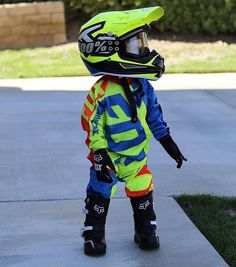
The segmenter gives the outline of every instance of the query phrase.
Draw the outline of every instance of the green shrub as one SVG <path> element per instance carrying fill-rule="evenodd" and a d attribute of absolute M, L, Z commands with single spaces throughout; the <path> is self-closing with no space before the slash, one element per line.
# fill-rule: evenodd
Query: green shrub
<path fill-rule="evenodd" d="M 236 0 L 157 0 L 147 0 L 143 1 L 139 0 L 134 1 L 132 0 L 125 0 L 121 1 L 115 0 L 110 0 L 106 1 L 102 0 L 95 0 L 91 1 L 83 0 L 75 1 L 77 0 L 66 0 L 65 2 L 67 10 L 73 10 L 78 17 L 77 19 L 90 18 L 102 11 L 115 10 L 123 10 L 144 7 L 159 5 L 163 7 L 165 11 L 165 16 L 157 23 L 153 25 L 158 31 L 163 32 L 186 33 L 205 33 L 214 35 L 221 33 L 227 33 L 229 34 L 236 33 Z"/>
<path fill-rule="evenodd" d="M 59 1 L 57 0 L 0 0 L 0 4 L 8 4 L 21 3 L 25 3 L 40 2 L 44 2 L 55 1 Z M 63 2 L 65 2 L 64 0 Z"/>
<path fill-rule="evenodd" d="M 163 7 L 165 11 L 165 16 L 157 23 L 153 25 L 158 31 L 162 32 L 185 33 L 205 33 L 213 35 L 221 33 L 230 34 L 236 33 L 236 0 L 157 0 L 135 0 L 137 1 L 129 0 L 82 0 L 64 0 L 66 11 L 67 19 L 78 18 L 78 21 L 84 22 L 95 15 L 100 12 L 112 10 L 123 10 L 144 7 L 159 5 Z M 5 3 L 34 2 L 33 0 L 0 0 L 0 4 Z M 42 0 L 38 0 L 38 2 L 42 2 Z"/>

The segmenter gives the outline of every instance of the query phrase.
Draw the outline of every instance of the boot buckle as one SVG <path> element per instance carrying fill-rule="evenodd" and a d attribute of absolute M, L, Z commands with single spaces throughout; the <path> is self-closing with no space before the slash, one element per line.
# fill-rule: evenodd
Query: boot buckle
<path fill-rule="evenodd" d="M 92 240 L 88 240 L 83 243 L 85 244 L 90 243 L 92 247 L 92 249 L 95 249 L 95 246 L 93 241 Z"/>
<path fill-rule="evenodd" d="M 83 236 L 85 231 L 88 231 L 93 230 L 93 226 L 84 226 L 86 227 L 82 227 L 80 232 L 81 236 L 82 238 Z"/>

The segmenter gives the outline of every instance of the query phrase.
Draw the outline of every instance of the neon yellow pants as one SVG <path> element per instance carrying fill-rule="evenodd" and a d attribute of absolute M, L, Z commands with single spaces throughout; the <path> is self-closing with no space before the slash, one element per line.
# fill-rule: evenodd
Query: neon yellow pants
<path fill-rule="evenodd" d="M 153 189 L 153 177 L 151 172 L 147 166 L 147 159 L 145 158 L 141 161 L 134 161 L 130 163 L 127 167 L 124 163 L 126 157 L 120 157 L 119 155 L 119 160 L 117 160 L 117 154 L 109 152 L 109 155 L 114 163 L 115 168 L 117 172 L 109 172 L 113 179 L 113 183 L 107 183 L 102 181 L 98 181 L 96 176 L 96 172 L 92 166 L 90 169 L 90 179 L 89 183 L 87 187 L 87 194 L 98 194 L 106 198 L 112 198 L 116 191 L 118 181 L 125 182 L 125 187 L 126 193 L 128 197 L 137 197 L 145 195 Z"/>

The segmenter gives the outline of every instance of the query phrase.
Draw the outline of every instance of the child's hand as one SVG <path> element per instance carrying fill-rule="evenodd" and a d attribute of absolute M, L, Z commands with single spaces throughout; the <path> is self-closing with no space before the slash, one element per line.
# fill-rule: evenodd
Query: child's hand
<path fill-rule="evenodd" d="M 183 156 L 178 147 L 170 135 L 167 135 L 165 136 L 159 140 L 161 144 L 166 151 L 177 163 L 177 168 L 181 168 L 184 159 L 185 162 L 186 161 L 188 160 Z"/>
<path fill-rule="evenodd" d="M 106 150 L 107 149 L 99 149 L 94 152 L 94 167 L 96 171 L 96 175 L 98 180 L 101 181 L 108 183 L 112 183 L 113 180 L 109 172 L 111 172 L 111 170 L 115 172 L 115 168 Z"/>

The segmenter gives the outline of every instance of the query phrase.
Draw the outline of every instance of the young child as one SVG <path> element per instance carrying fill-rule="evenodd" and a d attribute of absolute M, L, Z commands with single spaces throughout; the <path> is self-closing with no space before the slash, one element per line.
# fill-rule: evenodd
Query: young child
<path fill-rule="evenodd" d="M 153 21 L 158 20 L 164 13 L 162 7 L 153 7 L 134 10 L 109 12 L 99 14 L 82 26 L 79 37 L 79 46 L 81 58 L 92 75 L 104 75 L 93 86 L 85 99 L 81 120 L 83 129 L 88 132 L 86 143 L 91 151 L 88 157 L 92 164 L 90 171 L 90 179 L 87 189 L 87 196 L 85 200 L 85 209 L 86 217 L 82 235 L 84 239 L 84 253 L 88 255 L 97 255 L 106 253 L 105 230 L 106 218 L 110 201 L 116 190 L 117 181 L 125 182 L 125 190 L 132 204 L 135 229 L 134 241 L 143 249 L 159 248 L 159 238 L 156 232 L 156 217 L 153 207 L 153 179 L 152 174 L 147 165 L 147 156 L 151 134 L 159 141 L 166 151 L 177 163 L 177 168 L 181 168 L 182 160 L 186 160 L 171 137 L 167 125 L 164 121 L 161 107 L 148 79 L 155 80 L 161 77 L 164 71 L 164 59 L 154 50 L 150 51 L 148 47 L 147 34 L 150 28 L 149 24 Z"/>

